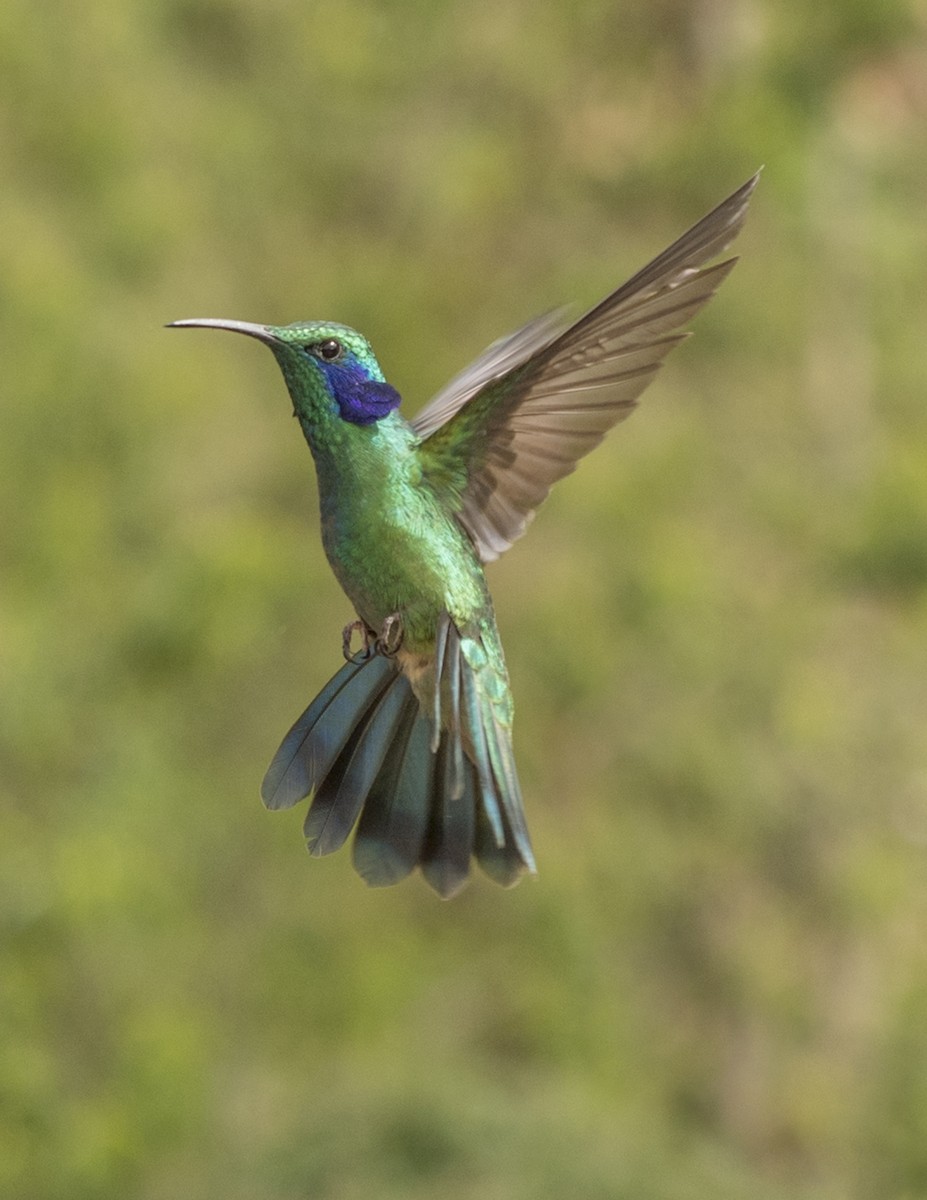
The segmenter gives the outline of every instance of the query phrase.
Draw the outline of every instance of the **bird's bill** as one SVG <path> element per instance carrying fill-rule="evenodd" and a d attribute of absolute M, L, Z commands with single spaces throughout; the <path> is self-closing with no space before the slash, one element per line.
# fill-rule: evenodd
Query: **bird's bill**
<path fill-rule="evenodd" d="M 168 328 L 189 327 L 196 327 L 217 329 L 240 333 L 256 338 L 266 343 L 271 344 L 277 340 L 271 330 L 264 325 L 233 320 L 204 318 L 200 319 L 185 319 L 172 322 L 168 324 Z"/>

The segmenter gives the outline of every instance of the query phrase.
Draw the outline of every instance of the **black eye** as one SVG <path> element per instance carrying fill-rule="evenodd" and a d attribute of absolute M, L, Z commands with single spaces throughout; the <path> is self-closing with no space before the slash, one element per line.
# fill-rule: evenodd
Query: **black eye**
<path fill-rule="evenodd" d="M 313 352 L 320 358 L 327 362 L 335 362 L 343 356 L 344 352 L 344 348 L 341 342 L 335 339 L 327 339 L 312 347 Z"/>

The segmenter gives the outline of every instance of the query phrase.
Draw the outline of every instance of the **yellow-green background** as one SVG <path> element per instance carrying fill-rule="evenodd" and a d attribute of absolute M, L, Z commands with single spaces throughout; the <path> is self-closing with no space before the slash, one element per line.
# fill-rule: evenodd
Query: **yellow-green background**
<path fill-rule="evenodd" d="M 921 0 L 396 1 L 194 0 L 3 1 L 0 20 L 0 1194 L 22 1200 L 347 1200 L 358 1199 L 861 1200 L 927 1196 L 927 8 Z M 763 164 L 737 269 L 633 417 L 555 493 L 529 534 L 490 574 L 518 704 L 516 742 L 541 874 L 506 894 L 480 877 L 452 905 L 439 903 L 417 877 L 390 891 L 367 891 L 343 854 L 318 862 L 304 854 L 299 813 L 265 814 L 256 789 L 280 735 L 340 661 L 340 629 L 350 614 L 318 547 L 313 470 L 270 355 L 241 338 L 160 329 L 167 319 L 207 315 L 276 322 L 324 316 L 362 327 L 412 409 L 493 338 L 566 299 L 590 304 Z"/>

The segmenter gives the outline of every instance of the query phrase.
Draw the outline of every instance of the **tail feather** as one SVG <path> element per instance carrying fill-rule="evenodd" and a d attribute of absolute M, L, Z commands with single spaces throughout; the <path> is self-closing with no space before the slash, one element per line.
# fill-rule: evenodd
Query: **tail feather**
<path fill-rule="evenodd" d="M 507 819 L 504 819 L 504 827 L 509 835 L 501 845 L 497 841 L 494 830 L 487 817 L 484 809 L 480 807 L 477 812 L 477 826 L 475 844 L 475 854 L 480 866 L 487 875 L 503 887 L 510 887 L 517 883 L 525 869 L 534 870 L 533 857 L 529 866 L 516 846 L 509 830 Z"/>
<path fill-rule="evenodd" d="M 487 744 L 487 731 L 482 704 L 474 674 L 471 670 L 463 670 L 463 682 L 465 725 L 471 744 L 472 759 L 477 771 L 483 810 L 494 834 L 497 845 L 504 846 L 505 838 L 499 799 Z"/>
<path fill-rule="evenodd" d="M 442 694 L 446 689 L 448 693 L 448 728 L 456 732 L 452 740 L 450 756 L 451 773 L 448 777 L 451 797 L 460 798 L 465 788 L 464 754 L 459 731 L 461 727 L 461 663 L 460 640 L 454 628 L 454 637 L 449 636 L 453 627 L 449 615 L 443 614 L 439 622 L 437 645 L 439 653 L 436 657 L 435 676 L 435 697 L 434 720 L 436 728 L 440 729 L 442 724 Z M 444 649 L 443 640 L 447 645 L 446 654 L 440 653 Z"/>
<path fill-rule="evenodd" d="M 305 821 L 304 832 L 310 852 L 315 856 L 322 856 L 340 848 L 353 827 L 380 771 L 406 709 L 412 696 L 407 682 L 397 674 L 375 705 L 365 713 L 335 764 L 318 787 Z"/>
<path fill-rule="evenodd" d="M 422 704 L 395 660 L 377 653 L 362 661 L 345 664 L 292 727 L 270 765 L 261 791 L 268 808 L 287 808 L 313 793 L 304 828 L 309 851 L 318 857 L 340 849 L 355 824 L 354 866 L 373 887 L 394 884 L 419 865 L 428 884 L 445 899 L 457 893 L 465 884 L 473 855 L 491 878 L 508 887 L 525 871 L 535 870 L 509 734 L 511 712 L 503 667 L 493 666 L 480 639 L 462 638 L 452 620 L 444 618 L 437 637 L 435 697 Z"/>
<path fill-rule="evenodd" d="M 477 773 L 481 820 L 478 824 L 477 856 L 483 866 L 499 861 L 499 866 L 486 868 L 493 877 L 508 885 L 524 870 L 534 872 L 536 867 L 524 817 L 523 803 L 515 766 L 510 733 L 511 705 L 503 668 L 493 662 L 482 639 L 461 636 L 452 624 L 451 641 L 460 644 L 460 678 L 463 697 L 460 722 L 469 757 Z M 490 842 L 500 854 L 494 856 Z"/>
<path fill-rule="evenodd" d="M 454 796 L 455 768 L 452 741 L 458 741 L 445 732 L 441 737 L 434 765 L 434 798 L 428 832 L 421 859 L 422 872 L 430 886 L 444 899 L 450 899 L 464 887 L 468 879 L 470 858 L 473 853 L 476 817 L 475 771 L 470 763 L 462 771 L 464 794 Z"/>
<path fill-rule="evenodd" d="M 349 662 L 333 677 L 288 732 L 265 775 L 261 790 L 264 803 L 271 810 L 291 807 L 306 797 L 322 780 L 353 731 L 361 716 L 380 693 L 395 669 L 387 659 L 377 656 L 362 662 Z"/>
<path fill-rule="evenodd" d="M 390 886 L 410 873 L 420 861 L 432 802 L 433 758 L 430 748 L 431 730 L 428 720 L 419 711 L 417 701 L 413 698 L 412 720 L 409 724 L 407 708 L 404 726 L 397 741 L 400 747 L 394 772 L 383 772 L 372 786 L 362 813 L 353 847 L 353 859 L 356 870 L 370 886 Z"/>
<path fill-rule="evenodd" d="M 497 792 L 502 802 L 506 832 L 505 841 L 507 845 L 513 839 L 525 869 L 534 872 L 536 867 L 524 814 L 523 800 L 515 766 L 511 740 L 502 728 L 488 704 L 484 701 L 483 712 L 487 745 Z"/>

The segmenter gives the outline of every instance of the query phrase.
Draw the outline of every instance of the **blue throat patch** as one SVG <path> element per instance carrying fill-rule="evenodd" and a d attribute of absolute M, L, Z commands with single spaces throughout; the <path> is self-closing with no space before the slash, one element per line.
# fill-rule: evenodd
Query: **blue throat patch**
<path fill-rule="evenodd" d="M 321 364 L 330 391 L 336 402 L 342 418 L 357 425 L 366 426 L 384 418 L 401 404 L 401 398 L 398 392 L 386 382 L 371 379 L 360 364 L 349 363 Z"/>

